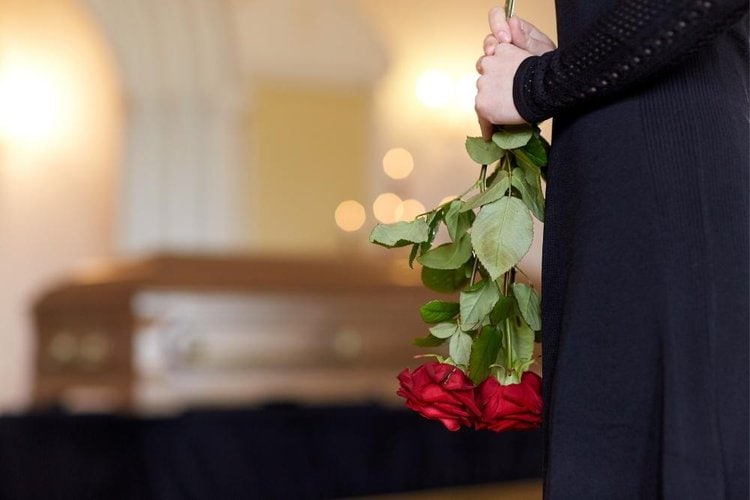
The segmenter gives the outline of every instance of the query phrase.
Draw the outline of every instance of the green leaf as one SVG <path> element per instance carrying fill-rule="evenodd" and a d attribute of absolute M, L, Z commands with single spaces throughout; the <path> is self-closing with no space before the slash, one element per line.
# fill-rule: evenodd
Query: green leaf
<path fill-rule="evenodd" d="M 542 193 L 541 184 L 542 172 L 533 171 L 527 168 L 524 173 L 525 180 L 528 185 L 535 188 L 538 186 L 538 190 L 540 194 Z M 543 199 L 543 193 L 542 196 Z"/>
<path fill-rule="evenodd" d="M 474 213 L 464 213 L 463 206 L 465 202 L 461 200 L 453 200 L 450 204 L 445 216 L 445 223 L 450 237 L 452 241 L 456 241 L 464 235 L 471 226 L 474 219 Z"/>
<path fill-rule="evenodd" d="M 544 222 L 544 198 L 541 189 L 541 185 L 530 185 L 527 181 L 524 171 L 520 168 L 514 168 L 511 180 L 512 186 L 518 190 L 524 203 L 539 221 Z"/>
<path fill-rule="evenodd" d="M 518 164 L 524 171 L 526 173 L 527 179 L 532 179 L 541 176 L 541 171 L 539 166 L 535 164 L 523 150 L 520 149 L 513 151 L 513 156 L 514 155 Z"/>
<path fill-rule="evenodd" d="M 442 293 L 453 293 L 462 288 L 470 280 L 465 275 L 464 269 L 446 270 L 423 267 L 421 271 L 421 278 L 424 285 L 431 290 Z"/>
<path fill-rule="evenodd" d="M 431 334 L 423 338 L 417 338 L 412 341 L 413 345 L 420 347 L 436 347 L 441 345 L 445 343 L 446 339 L 441 339 L 433 336 Z"/>
<path fill-rule="evenodd" d="M 516 299 L 512 296 L 501 296 L 496 304 L 490 314 L 490 318 L 493 325 L 497 325 L 512 315 L 516 301 Z"/>
<path fill-rule="evenodd" d="M 533 358 L 534 342 L 534 331 L 523 321 L 519 321 L 516 316 L 516 320 L 511 320 L 511 336 L 513 348 L 512 356 L 513 360 L 513 368 L 516 369 L 522 364 L 527 362 Z"/>
<path fill-rule="evenodd" d="M 446 302 L 438 300 L 433 300 L 423 305 L 420 309 L 420 314 L 422 319 L 425 323 L 432 324 L 448 321 L 453 319 L 460 312 L 460 307 L 458 303 L 454 302 Z"/>
<path fill-rule="evenodd" d="M 485 327 L 474 341 L 472 347 L 469 365 L 469 375 L 474 384 L 478 385 L 490 375 L 490 367 L 495 361 L 501 347 L 502 338 L 499 330 L 493 327 Z"/>
<path fill-rule="evenodd" d="M 471 159 L 475 162 L 482 165 L 488 165 L 497 161 L 503 156 L 504 151 L 491 141 L 486 143 L 482 137 L 467 137 L 465 145 Z"/>
<path fill-rule="evenodd" d="M 447 210 L 445 214 L 445 224 L 448 231 L 450 237 L 452 241 L 456 241 L 456 235 L 458 231 L 458 217 L 462 206 L 464 202 L 457 199 L 450 202 L 448 206 Z"/>
<path fill-rule="evenodd" d="M 423 265 L 435 269 L 458 269 L 472 256 L 472 246 L 471 241 L 468 235 L 464 235 L 458 241 L 441 245 L 421 255 L 417 260 Z"/>
<path fill-rule="evenodd" d="M 507 171 L 503 168 L 501 168 L 501 164 L 497 164 L 499 168 L 495 168 L 493 172 L 489 175 L 486 178 L 486 184 L 487 188 L 493 186 L 496 182 L 498 178 L 498 174 Z"/>
<path fill-rule="evenodd" d="M 538 166 L 541 167 L 546 165 L 548 160 L 547 153 L 547 146 L 537 134 L 534 134 L 531 138 L 526 146 L 524 146 L 523 150 L 531 161 Z"/>
<path fill-rule="evenodd" d="M 429 251 L 438 232 L 440 223 L 444 220 L 445 212 L 445 207 L 441 207 L 427 214 L 427 223 L 429 228 L 427 241 L 426 241 L 420 245 L 420 254 Z"/>
<path fill-rule="evenodd" d="M 444 219 L 446 207 L 441 207 L 435 210 L 434 210 L 427 215 L 427 221 L 430 231 L 435 231 L 436 233 L 439 223 Z"/>
<path fill-rule="evenodd" d="M 507 150 L 520 148 L 526 145 L 530 140 L 533 135 L 533 129 L 528 125 L 521 125 L 517 126 L 505 126 L 493 134 L 492 140 L 499 148 Z"/>
<path fill-rule="evenodd" d="M 373 230 L 370 236 L 370 242 L 378 244 L 390 248 L 400 247 L 415 243 L 422 243 L 428 240 L 429 227 L 427 223 L 421 219 L 408 222 L 399 222 L 391 224 L 378 224 Z"/>
<path fill-rule="evenodd" d="M 502 345 L 499 351 L 495 363 L 491 366 L 499 368 L 497 374 L 499 382 L 503 385 L 515 384 L 519 383 L 522 375 L 534 362 L 533 356 L 534 340 L 534 332 L 517 316 L 509 321 L 500 324 L 500 328 L 502 339 Z M 511 366 L 507 366 L 507 361 L 508 347 L 505 333 L 508 326 L 510 326 L 511 334 Z"/>
<path fill-rule="evenodd" d="M 528 371 L 530 367 L 534 364 L 535 361 L 532 357 L 532 359 L 517 362 L 514 366 L 514 368 L 518 373 L 522 375 L 524 372 Z"/>
<path fill-rule="evenodd" d="M 543 147 L 545 151 L 545 159 L 548 160 L 548 153 L 550 149 L 550 145 L 542 135 L 537 131 L 535 135 L 539 140 Z M 540 166 L 541 172 L 541 178 L 546 180 L 547 175 L 548 163 L 549 162 L 545 161 L 545 164 L 542 166 Z"/>
<path fill-rule="evenodd" d="M 496 201 L 505 195 L 509 187 L 509 181 L 507 171 L 501 171 L 493 185 L 488 189 L 482 193 L 480 193 L 471 198 L 462 206 L 461 211 L 468 211 L 476 208 Z"/>
<path fill-rule="evenodd" d="M 456 364 L 465 366 L 469 364 L 471 349 L 473 341 L 469 335 L 459 330 L 457 333 L 450 338 L 449 350 L 449 354 Z"/>
<path fill-rule="evenodd" d="M 542 222 L 544 222 L 545 203 L 545 198 L 541 182 L 543 174 L 536 174 L 526 170 L 525 175 L 525 181 L 529 189 L 529 193 L 532 197 L 531 203 L 534 208 L 532 210 L 537 218 Z"/>
<path fill-rule="evenodd" d="M 495 202 L 484 206 L 477 217 L 472 230 L 471 237 L 474 249 L 478 258 L 489 273 L 492 280 L 497 279 L 521 260 L 530 248 L 533 238 L 533 223 L 529 211 L 520 199 L 506 196 Z"/>
<path fill-rule="evenodd" d="M 515 295 L 521 315 L 530 328 L 535 331 L 541 330 L 541 319 L 540 298 L 534 289 L 523 283 L 513 283 L 513 294 Z"/>
<path fill-rule="evenodd" d="M 459 332 L 459 326 L 454 322 L 445 322 L 437 324 L 429 329 L 430 333 L 435 337 L 441 339 L 445 339 L 449 338 L 458 332 Z"/>
<path fill-rule="evenodd" d="M 460 293 L 460 308 L 461 328 L 465 331 L 473 330 L 479 327 L 483 321 L 490 313 L 500 297 L 499 290 L 494 282 L 482 281 L 470 289 Z"/>

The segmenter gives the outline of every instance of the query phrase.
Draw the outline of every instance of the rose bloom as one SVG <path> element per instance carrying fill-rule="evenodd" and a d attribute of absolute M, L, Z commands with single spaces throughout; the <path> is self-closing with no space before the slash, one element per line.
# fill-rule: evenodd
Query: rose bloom
<path fill-rule="evenodd" d="M 407 368 L 399 374 L 400 388 L 396 394 L 406 398 L 406 406 L 427 418 L 441 421 L 446 428 L 452 431 L 456 431 L 462 426 L 471 427 L 480 412 L 475 400 L 475 386 L 462 370 L 452 365 L 435 362 L 431 362 L 420 366 L 411 373 Z"/>
<path fill-rule="evenodd" d="M 490 377 L 481 383 L 477 389 L 477 400 L 481 410 L 481 416 L 476 423 L 476 429 L 488 429 L 494 431 L 533 429 L 541 425 L 542 400 L 541 393 L 541 378 L 533 372 L 525 372 L 522 376 L 520 383 L 504 386 L 499 383 L 495 377 Z"/>

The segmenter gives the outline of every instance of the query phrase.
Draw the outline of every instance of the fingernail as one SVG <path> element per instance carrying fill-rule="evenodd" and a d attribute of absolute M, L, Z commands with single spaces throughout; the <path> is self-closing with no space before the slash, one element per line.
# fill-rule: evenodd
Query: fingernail
<path fill-rule="evenodd" d="M 499 33 L 500 42 L 501 41 L 507 43 L 511 42 L 512 38 L 509 32 L 502 30 Z"/>

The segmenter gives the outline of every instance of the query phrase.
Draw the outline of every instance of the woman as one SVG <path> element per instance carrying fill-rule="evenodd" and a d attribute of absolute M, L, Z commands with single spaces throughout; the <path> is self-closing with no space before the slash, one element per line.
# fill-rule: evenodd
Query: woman
<path fill-rule="evenodd" d="M 490 136 L 492 125 L 538 122 L 554 116 L 553 144 L 548 172 L 542 279 L 546 447 L 545 495 L 552 499 L 670 498 L 677 499 L 748 498 L 748 36 L 747 0 L 557 0 L 559 49 L 529 23 L 513 17 L 508 23 L 501 8 L 490 12 L 491 35 L 485 40 L 485 56 L 479 60 L 476 106 L 485 137 Z"/>

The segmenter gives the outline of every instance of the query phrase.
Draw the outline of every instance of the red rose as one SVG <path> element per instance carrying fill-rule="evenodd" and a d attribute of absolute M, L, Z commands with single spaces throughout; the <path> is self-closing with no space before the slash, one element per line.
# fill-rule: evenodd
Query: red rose
<path fill-rule="evenodd" d="M 475 400 L 475 386 L 462 370 L 452 365 L 432 362 L 419 367 L 412 372 L 406 369 L 399 374 L 400 387 L 397 394 L 406 398 L 406 406 L 429 419 L 440 420 L 446 428 L 452 431 L 456 431 L 462 426 L 472 427 L 480 412 Z"/>
<path fill-rule="evenodd" d="M 476 429 L 487 429 L 497 432 L 508 430 L 516 430 L 538 428 L 541 424 L 542 399 L 541 394 L 541 378 L 533 372 L 525 372 L 522 376 L 520 384 L 502 386 L 493 375 L 481 383 L 477 390 L 477 400 L 481 410 L 481 417 L 476 423 Z"/>

